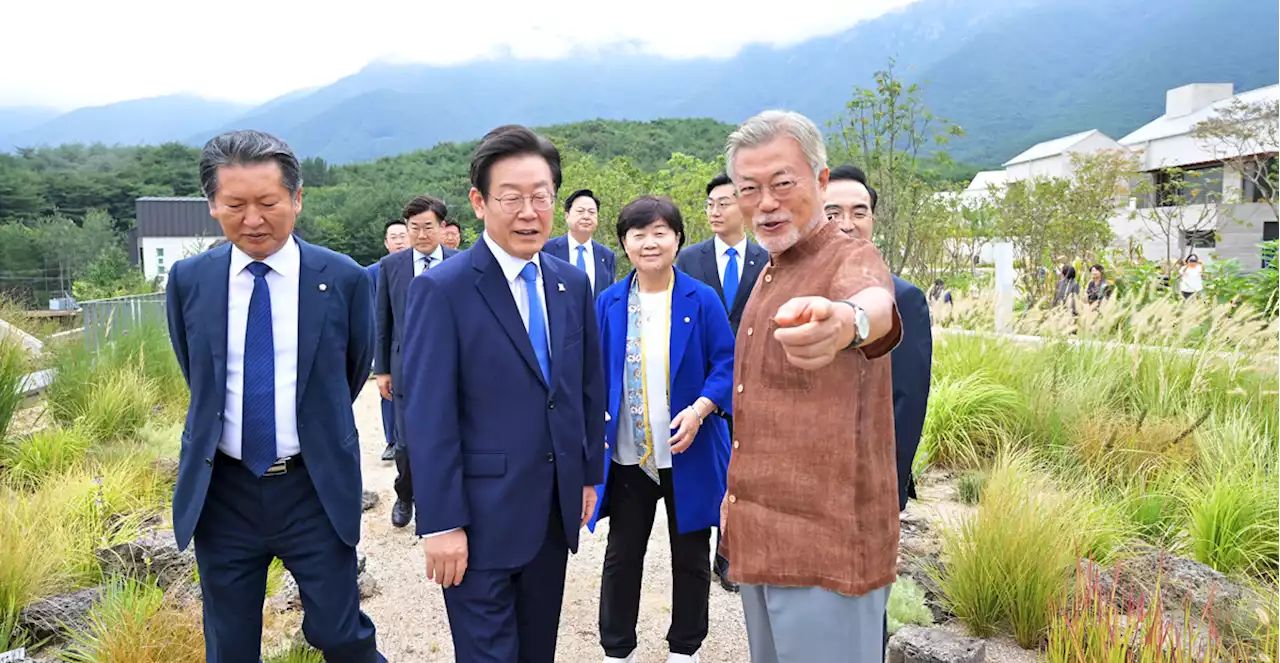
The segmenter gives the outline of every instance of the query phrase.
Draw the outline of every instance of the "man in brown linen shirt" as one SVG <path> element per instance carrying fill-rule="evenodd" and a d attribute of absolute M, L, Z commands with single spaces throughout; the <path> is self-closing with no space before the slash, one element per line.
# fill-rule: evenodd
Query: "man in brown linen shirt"
<path fill-rule="evenodd" d="M 741 584 L 752 662 L 759 663 L 871 662 L 882 658 L 882 627 L 889 585 L 894 581 L 898 539 L 897 485 L 889 353 L 902 335 L 890 275 L 872 243 L 845 235 L 824 217 L 823 196 L 829 176 L 821 133 L 808 118 L 792 112 L 767 111 L 747 121 L 730 136 L 726 150 L 728 172 L 738 191 L 739 207 L 770 256 L 743 314 L 735 356 L 735 432 L 723 517 L 731 579 Z"/>

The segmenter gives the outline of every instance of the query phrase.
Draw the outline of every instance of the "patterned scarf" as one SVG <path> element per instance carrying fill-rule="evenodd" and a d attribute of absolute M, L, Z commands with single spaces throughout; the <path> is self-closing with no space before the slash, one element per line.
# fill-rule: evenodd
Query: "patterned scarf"
<path fill-rule="evenodd" d="M 641 468 L 653 481 L 660 482 L 653 450 L 653 437 L 649 422 L 647 390 L 647 349 L 643 340 L 643 327 L 639 294 L 639 277 L 634 275 L 628 298 L 628 319 L 626 343 L 626 360 L 625 381 L 627 404 L 631 415 L 633 438 Z M 671 299 L 675 276 L 673 272 L 666 292 L 667 322 L 669 328 Z M 664 358 L 665 368 L 663 384 L 669 382 L 669 348 L 661 348 Z"/>

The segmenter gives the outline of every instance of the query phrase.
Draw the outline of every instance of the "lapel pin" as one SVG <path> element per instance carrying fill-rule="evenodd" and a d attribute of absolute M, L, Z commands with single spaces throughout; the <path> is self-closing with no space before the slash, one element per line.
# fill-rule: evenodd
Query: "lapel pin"
<path fill-rule="evenodd" d="M 318 289 L 322 292 L 327 291 L 327 285 L 323 283 L 322 283 L 318 285 Z"/>
<path fill-rule="evenodd" d="M 560 292 L 564 292 L 565 291 L 565 287 L 563 283 L 562 282 L 558 282 L 558 286 L 557 290 Z"/>
<path fill-rule="evenodd" d="M 748 264 L 753 266 L 755 263 L 755 261 L 754 260 L 750 260 Z"/>
<path fill-rule="evenodd" d="M 689 317 L 685 317 L 684 320 L 685 323 L 690 323 L 690 319 Z"/>

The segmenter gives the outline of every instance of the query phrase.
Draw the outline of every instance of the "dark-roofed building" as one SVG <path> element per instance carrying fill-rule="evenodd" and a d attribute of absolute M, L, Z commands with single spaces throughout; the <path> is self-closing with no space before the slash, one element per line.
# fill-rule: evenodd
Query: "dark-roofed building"
<path fill-rule="evenodd" d="M 166 277 L 168 268 L 177 260 L 206 250 L 222 237 L 222 231 L 216 220 L 210 216 L 207 199 L 202 197 L 183 198 L 177 197 L 141 197 L 136 199 L 136 246 L 134 254 L 147 279 L 160 277 L 162 284 Z"/>

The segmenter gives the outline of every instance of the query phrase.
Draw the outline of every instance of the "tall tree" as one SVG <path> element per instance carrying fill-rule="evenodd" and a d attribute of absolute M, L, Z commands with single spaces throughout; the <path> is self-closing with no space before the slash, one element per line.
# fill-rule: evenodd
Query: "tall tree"
<path fill-rule="evenodd" d="M 1248 199 L 1241 202 L 1263 202 L 1269 206 L 1274 217 L 1277 213 L 1277 153 L 1280 149 L 1280 102 L 1274 99 L 1246 103 L 1237 98 L 1213 116 L 1196 124 L 1193 129 L 1193 136 L 1223 162 L 1227 172 L 1243 178 Z"/>

